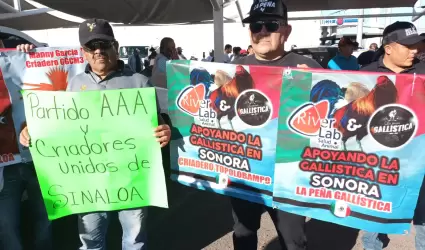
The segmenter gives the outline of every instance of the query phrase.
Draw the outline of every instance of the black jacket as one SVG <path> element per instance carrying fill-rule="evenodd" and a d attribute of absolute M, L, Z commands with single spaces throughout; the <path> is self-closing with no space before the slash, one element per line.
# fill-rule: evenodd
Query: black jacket
<path fill-rule="evenodd" d="M 394 72 L 386 67 L 383 62 L 383 56 L 381 56 L 378 60 L 366 66 L 361 68 L 360 71 L 381 72 L 394 73 Z M 406 74 L 415 74 L 413 73 L 420 74 L 425 74 L 425 63 L 417 59 L 415 59 L 412 66 L 411 67 L 406 69 L 399 73 Z"/>

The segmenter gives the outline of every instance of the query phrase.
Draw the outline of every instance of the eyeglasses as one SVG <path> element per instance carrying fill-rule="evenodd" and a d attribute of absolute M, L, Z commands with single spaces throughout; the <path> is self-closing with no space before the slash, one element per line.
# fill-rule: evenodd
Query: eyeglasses
<path fill-rule="evenodd" d="M 251 23 L 250 23 L 249 27 L 252 33 L 260 33 L 264 25 L 265 29 L 266 27 L 267 32 L 276 32 L 279 28 L 281 26 L 281 22 L 275 21 L 257 21 L 259 22 Z"/>
<path fill-rule="evenodd" d="M 114 42 L 106 41 L 93 41 L 95 42 L 90 42 L 84 45 L 84 49 L 87 51 L 96 51 L 97 49 L 104 50 L 108 50 L 112 48 L 114 44 Z"/>

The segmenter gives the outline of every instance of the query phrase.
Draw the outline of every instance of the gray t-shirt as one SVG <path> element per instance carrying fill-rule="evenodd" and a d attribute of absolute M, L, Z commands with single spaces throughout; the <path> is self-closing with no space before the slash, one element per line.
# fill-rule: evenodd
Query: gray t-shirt
<path fill-rule="evenodd" d="M 67 91 L 72 92 L 90 91 L 101 90 L 123 89 L 138 88 L 149 87 L 153 87 L 148 83 L 148 78 L 141 74 L 137 73 L 126 67 L 123 61 L 119 60 L 118 63 L 118 69 L 108 75 L 103 79 L 91 71 L 90 65 L 87 64 L 85 71 L 77 75 L 71 79 L 67 87 Z M 157 99 L 158 119 L 160 124 L 163 124 L 164 122 L 160 114 L 165 107 L 161 108 Z"/>
<path fill-rule="evenodd" d="M 87 64 L 85 71 L 77 75 L 71 79 L 67 87 L 67 91 L 75 92 L 95 90 L 122 89 L 134 88 L 151 87 L 148 82 L 148 78 L 141 74 L 133 72 L 130 68 L 125 67 L 123 61 L 118 61 L 118 70 L 111 73 L 103 79 L 102 79 L 90 70 L 92 69 Z"/>

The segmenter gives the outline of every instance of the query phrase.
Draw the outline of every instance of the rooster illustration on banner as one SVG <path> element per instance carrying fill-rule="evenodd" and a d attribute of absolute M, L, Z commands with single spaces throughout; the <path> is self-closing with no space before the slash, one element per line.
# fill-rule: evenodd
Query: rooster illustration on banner
<path fill-rule="evenodd" d="M 312 87 L 310 94 L 310 103 L 314 106 L 313 113 L 317 113 L 317 117 L 313 126 L 309 126 L 300 130 L 311 129 L 310 134 L 305 134 L 294 126 L 296 119 L 300 120 L 300 114 L 304 114 L 305 110 L 304 105 L 295 110 L 288 122 L 289 126 L 298 133 L 308 136 L 316 136 L 320 133 L 321 121 L 326 118 L 332 120 L 333 125 L 340 133 L 340 137 L 341 144 L 343 150 L 348 150 L 346 143 L 348 139 L 355 137 L 359 150 L 363 151 L 362 139 L 369 134 L 368 125 L 372 115 L 380 108 L 386 105 L 397 103 L 398 99 L 398 91 L 393 81 L 387 76 L 379 76 L 374 87 L 369 90 L 364 84 L 357 82 L 352 82 L 346 87 L 342 87 L 334 81 L 326 79 L 318 82 Z M 318 104 L 323 104 L 326 103 L 326 110 L 318 109 Z M 351 147 L 350 150 L 355 150 Z"/>

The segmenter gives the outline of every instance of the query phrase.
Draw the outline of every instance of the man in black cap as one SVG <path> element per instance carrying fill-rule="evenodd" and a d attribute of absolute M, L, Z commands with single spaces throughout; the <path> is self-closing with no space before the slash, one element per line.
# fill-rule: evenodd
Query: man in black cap
<path fill-rule="evenodd" d="M 363 71 L 382 72 L 408 74 L 425 74 L 425 63 L 421 62 L 416 56 L 420 47 L 422 42 L 425 41 L 425 37 L 418 35 L 417 29 L 412 23 L 406 22 L 396 22 L 384 28 L 382 44 L 381 48 L 377 51 L 378 55 L 378 60 L 361 69 Z M 416 231 L 416 235 L 415 239 L 416 243 L 416 249 L 421 250 L 425 249 L 425 185 L 422 184 L 419 195 L 413 219 Z M 382 250 L 384 245 L 378 233 L 366 232 L 362 239 L 364 250 Z"/>
<path fill-rule="evenodd" d="M 151 87 L 148 83 L 148 78 L 140 74 L 133 72 L 131 69 L 124 67 L 124 62 L 118 59 L 118 43 L 115 38 L 111 25 L 107 21 L 100 19 L 90 19 L 80 24 L 79 31 L 79 38 L 85 59 L 87 60 L 88 64 L 84 72 L 71 79 L 66 91 L 78 92 L 83 91 L 93 91 L 113 89 L 125 89 L 132 88 Z M 79 214 L 79 232 L 82 245 L 81 250 L 104 250 L 106 246 L 106 235 L 108 224 L 110 220 L 111 212 L 99 212 L 95 213 Z M 135 250 L 146 250 L 146 208 L 138 208 L 118 211 L 118 216 L 123 230 L 122 249 Z M 164 124 L 158 126 L 155 131 L 155 135 L 162 147 L 168 144 L 171 134 L 170 127 Z M 20 141 L 24 146 L 29 146 L 30 140 L 27 127 L 21 132 Z M 27 45 L 18 46 L 18 50 L 28 51 L 31 47 Z M 163 124 L 163 120 L 158 112 L 159 124 Z"/>
<path fill-rule="evenodd" d="M 421 62 L 416 57 L 421 42 L 425 40 L 425 37 L 419 35 L 416 28 L 412 23 L 406 22 L 396 22 L 384 28 L 382 45 L 375 55 L 376 61 L 360 69 L 364 71 L 400 73 L 410 73 L 425 74 L 425 64 Z"/>
<path fill-rule="evenodd" d="M 251 43 L 253 50 L 253 54 L 235 60 L 231 63 L 237 64 L 274 66 L 322 68 L 317 62 L 309 58 L 290 52 L 284 51 L 284 45 L 288 38 L 291 32 L 291 27 L 287 21 L 287 9 L 282 0 L 255 0 L 251 8 L 249 16 L 242 21 L 249 24 L 249 32 Z M 264 210 L 269 213 L 277 229 L 280 242 L 282 249 L 293 250 L 302 250 L 306 249 L 306 238 L 304 229 L 305 223 L 305 217 L 274 209 L 266 206 L 235 198 L 231 198 L 234 221 L 235 221 L 234 228 L 233 241 L 235 250 L 256 250 L 258 242 L 257 231 L 260 227 L 261 216 Z"/>

